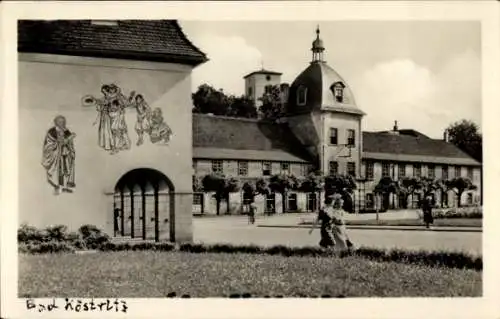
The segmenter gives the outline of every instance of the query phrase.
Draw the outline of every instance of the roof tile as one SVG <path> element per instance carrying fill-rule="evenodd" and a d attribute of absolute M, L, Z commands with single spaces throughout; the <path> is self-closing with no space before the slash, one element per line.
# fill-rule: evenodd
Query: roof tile
<path fill-rule="evenodd" d="M 90 20 L 19 20 L 18 25 L 18 51 L 24 52 L 50 53 L 89 56 L 109 56 L 113 57 L 145 60 L 166 61 L 174 59 L 179 62 L 195 65 L 206 61 L 206 55 L 197 48 L 188 40 L 175 20 L 118 20 L 116 25 L 102 25 L 92 24 Z"/>

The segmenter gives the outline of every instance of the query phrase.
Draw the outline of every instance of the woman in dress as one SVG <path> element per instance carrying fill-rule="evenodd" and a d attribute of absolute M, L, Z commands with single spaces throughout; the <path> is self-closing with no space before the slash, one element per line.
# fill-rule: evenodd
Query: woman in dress
<path fill-rule="evenodd" d="M 317 219 L 313 226 L 314 227 L 318 222 L 321 224 L 320 231 L 321 239 L 319 245 L 325 248 L 334 247 L 339 250 L 348 250 L 354 247 L 353 246 L 347 235 L 346 228 L 343 216 L 344 216 L 344 212 L 342 208 L 343 203 L 342 196 L 338 194 L 328 196 L 325 200 L 325 206 L 319 211 Z M 313 228 L 310 231 L 311 234 Z"/>
<path fill-rule="evenodd" d="M 343 209 L 343 200 L 341 195 L 337 194 L 334 196 L 331 215 L 332 216 L 333 230 L 333 234 L 335 242 L 339 250 L 348 250 L 354 247 L 349 238 L 347 234 L 344 218 L 345 211 Z"/>

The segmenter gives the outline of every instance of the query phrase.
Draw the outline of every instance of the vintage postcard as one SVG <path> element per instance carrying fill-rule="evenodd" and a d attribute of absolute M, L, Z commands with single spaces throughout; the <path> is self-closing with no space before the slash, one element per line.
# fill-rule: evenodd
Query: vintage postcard
<path fill-rule="evenodd" d="M 126 317 L 219 318 L 498 318 L 498 217 L 494 191 L 498 177 L 498 79 L 500 43 L 499 7 L 493 2 L 411 2 L 360 3 L 352 2 L 287 2 L 123 3 L 8 3 L 2 6 L 2 166 L 1 174 L 2 242 L 2 318 Z"/>

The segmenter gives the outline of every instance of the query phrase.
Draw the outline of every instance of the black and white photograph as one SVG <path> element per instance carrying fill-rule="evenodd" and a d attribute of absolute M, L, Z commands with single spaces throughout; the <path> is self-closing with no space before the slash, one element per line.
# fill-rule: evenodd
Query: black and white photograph
<path fill-rule="evenodd" d="M 206 17 L 164 13 L 153 17 L 90 18 L 82 14 L 72 18 L 20 16 L 12 20 L 14 47 L 5 50 L 13 59 L 10 97 L 17 104 L 2 106 L 2 211 L 9 191 L 17 213 L 11 227 L 15 273 L 14 299 L 25 316 L 117 315 L 146 316 L 136 299 L 186 302 L 224 298 L 225 302 L 317 301 L 324 307 L 342 300 L 384 300 L 394 298 L 467 298 L 470 302 L 493 299 L 483 272 L 483 256 L 497 244 L 483 237 L 483 227 L 496 231 L 484 223 L 487 214 L 495 214 L 494 194 L 485 195 L 499 170 L 484 167 L 495 160 L 494 147 L 487 151 L 482 141 L 495 114 L 488 113 L 484 91 L 492 90 L 492 76 L 485 81 L 485 63 L 499 62 L 486 55 L 500 40 L 485 46 L 487 25 L 478 13 L 475 18 L 404 18 L 376 19 L 330 18 L 318 6 L 300 18 L 273 8 L 264 19 L 257 17 L 260 4 L 244 4 L 251 9 L 248 16 L 233 3 L 231 16 L 216 18 L 208 2 Z M 294 317 L 315 317 L 310 304 Z M 5 162 L 10 150 L 17 153 L 14 167 Z M 433 316 L 432 308 L 420 308 L 418 316 Z M 260 314 L 240 313 L 244 318 L 265 318 L 266 312 Z M 17 133 L 10 135 L 6 123 L 12 120 Z M 485 138 L 490 144 L 499 142 L 493 134 Z M 394 311 L 393 317 L 417 316 Z M 13 184 L 5 176 L 17 176 Z M 8 118 L 6 107 L 14 109 Z"/>

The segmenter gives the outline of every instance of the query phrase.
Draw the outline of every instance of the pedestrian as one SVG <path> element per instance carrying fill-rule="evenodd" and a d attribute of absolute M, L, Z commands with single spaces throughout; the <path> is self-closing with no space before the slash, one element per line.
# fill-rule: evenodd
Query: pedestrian
<path fill-rule="evenodd" d="M 120 232 L 120 222 L 119 222 L 121 215 L 121 209 L 119 208 L 115 208 L 114 211 L 114 233 L 116 237 Z"/>
<path fill-rule="evenodd" d="M 309 232 L 310 235 L 318 223 L 320 224 L 320 240 L 319 245 L 324 248 L 333 248 L 335 245 L 335 241 L 333 233 L 333 226 L 331 213 L 331 209 L 333 200 L 333 196 L 326 196 L 324 204 L 326 205 L 318 210 L 318 214 Z"/>
<path fill-rule="evenodd" d="M 340 194 L 335 194 L 333 198 L 333 203 L 330 209 L 332 210 L 331 214 L 332 218 L 334 239 L 337 245 L 337 249 L 342 250 L 350 250 L 354 248 L 353 244 L 350 240 L 346 230 L 346 227 L 344 217 L 346 213 L 343 208 L 344 202 Z"/>
<path fill-rule="evenodd" d="M 426 226 L 426 228 L 430 228 L 430 224 L 433 224 L 433 220 L 432 209 L 434 205 L 434 201 L 433 198 L 431 194 L 427 194 L 424 199 L 422 204 L 423 216 L 424 222 Z"/>
<path fill-rule="evenodd" d="M 254 202 L 253 201 L 250 203 L 248 215 L 249 217 L 249 224 L 252 224 L 252 226 L 255 222 L 255 217 L 257 209 L 257 208 Z"/>
<path fill-rule="evenodd" d="M 318 213 L 317 221 L 313 225 L 313 227 L 319 222 L 321 225 L 320 231 L 321 239 L 319 245 L 325 248 L 334 248 L 340 250 L 340 251 L 353 249 L 354 247 L 347 234 L 344 219 L 344 211 L 342 208 L 343 202 L 341 194 L 334 194 L 325 198 L 325 205 Z M 313 231 L 312 227 L 309 233 Z"/>

